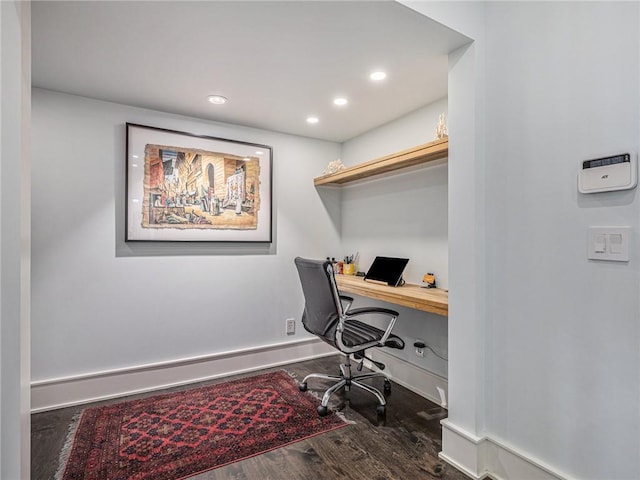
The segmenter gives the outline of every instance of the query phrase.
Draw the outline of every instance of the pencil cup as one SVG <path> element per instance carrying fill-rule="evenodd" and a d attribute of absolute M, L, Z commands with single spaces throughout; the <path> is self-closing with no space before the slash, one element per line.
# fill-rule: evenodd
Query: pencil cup
<path fill-rule="evenodd" d="M 347 264 L 345 263 L 343 266 L 343 273 L 346 275 L 354 275 L 355 273 L 355 264 L 351 263 Z"/>

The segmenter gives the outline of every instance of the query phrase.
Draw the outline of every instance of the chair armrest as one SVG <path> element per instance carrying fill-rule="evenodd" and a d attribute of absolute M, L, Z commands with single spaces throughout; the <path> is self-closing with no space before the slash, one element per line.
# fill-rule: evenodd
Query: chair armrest
<path fill-rule="evenodd" d="M 369 314 L 367 313 L 375 314 L 377 313 L 382 314 L 386 314 L 386 315 L 398 317 L 400 315 L 397 311 L 385 308 L 379 307 L 364 307 L 360 308 L 354 309 L 349 312 L 349 316 L 356 316 L 362 314 Z"/>
<path fill-rule="evenodd" d="M 351 306 L 351 305 L 354 301 L 354 299 L 355 298 L 344 295 L 339 295 L 340 300 L 343 304 L 343 312 L 346 314 L 349 310 Z"/>
<path fill-rule="evenodd" d="M 393 328 L 399 315 L 397 311 L 380 307 L 363 307 L 345 312 L 345 316 L 341 320 L 338 328 L 337 339 L 341 349 L 356 351 L 376 346 L 383 346 L 391 334 Z M 379 341 L 367 343 L 356 348 L 350 348 L 345 346 L 342 341 L 342 326 L 344 321 L 360 315 L 365 315 L 368 314 L 376 314 L 388 316 L 390 319 L 383 335 Z"/>

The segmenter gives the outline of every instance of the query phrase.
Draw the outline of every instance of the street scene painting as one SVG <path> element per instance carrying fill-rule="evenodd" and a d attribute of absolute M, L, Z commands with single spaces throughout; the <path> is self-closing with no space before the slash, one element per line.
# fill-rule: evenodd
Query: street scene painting
<path fill-rule="evenodd" d="M 271 148 L 267 146 L 188 134 L 183 132 L 169 131 L 127 123 L 127 240 L 194 241 L 271 241 Z"/>

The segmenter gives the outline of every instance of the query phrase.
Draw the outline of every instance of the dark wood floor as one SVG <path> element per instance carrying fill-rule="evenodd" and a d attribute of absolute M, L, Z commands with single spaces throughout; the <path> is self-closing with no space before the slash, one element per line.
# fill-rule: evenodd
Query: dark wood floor
<path fill-rule="evenodd" d="M 426 479 L 467 480 L 466 476 L 440 460 L 437 455 L 441 448 L 441 431 L 440 420 L 446 417 L 446 410 L 394 383 L 388 400 L 386 420 L 377 420 L 375 397 L 358 389 L 337 397 L 331 404 L 341 410 L 347 420 L 354 423 L 344 428 L 333 431 L 242 461 L 192 477 L 193 480 L 290 480 L 351 479 L 355 480 Z M 58 460 L 72 417 L 82 410 L 82 406 L 41 413 L 32 415 L 32 480 L 52 480 L 58 467 Z M 288 365 L 282 368 L 294 374 L 301 380 L 309 372 L 337 373 L 339 357 L 335 356 Z M 318 380 L 309 382 L 309 389 L 320 393 L 327 384 Z M 376 379 L 373 384 L 382 390 L 382 380 Z M 112 400 L 91 405 L 111 403 L 119 400 Z M 159 392 L 152 392 L 138 397 L 154 395 Z"/>

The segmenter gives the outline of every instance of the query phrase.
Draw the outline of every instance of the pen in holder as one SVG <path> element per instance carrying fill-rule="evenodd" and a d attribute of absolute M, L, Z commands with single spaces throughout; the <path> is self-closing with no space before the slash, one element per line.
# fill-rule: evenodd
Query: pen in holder
<path fill-rule="evenodd" d="M 356 261 L 358 257 L 358 253 L 344 257 L 343 270 L 342 274 L 349 275 L 355 275 L 357 269 L 356 266 Z"/>

